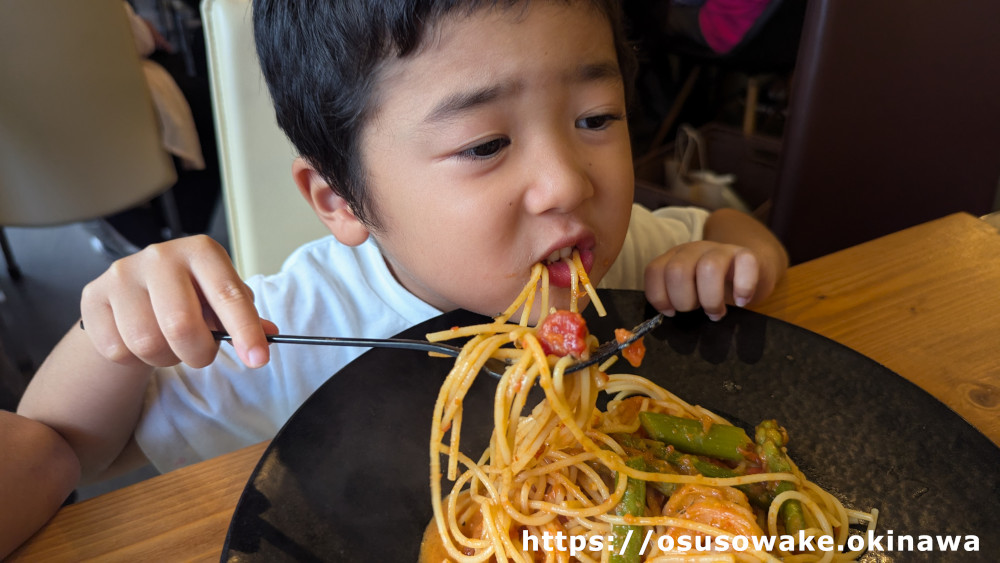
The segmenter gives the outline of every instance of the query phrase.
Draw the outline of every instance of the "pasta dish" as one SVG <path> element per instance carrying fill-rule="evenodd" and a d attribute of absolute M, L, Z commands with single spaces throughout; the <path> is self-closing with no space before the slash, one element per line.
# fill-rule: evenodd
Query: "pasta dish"
<path fill-rule="evenodd" d="M 690 404 L 643 377 L 609 371 L 615 359 L 567 375 L 564 370 L 599 344 L 577 311 L 577 289 L 581 285 L 600 315 L 604 311 L 576 252 L 570 260 L 572 302 L 569 311 L 549 311 L 547 269 L 540 263 L 533 268 L 531 278 L 514 303 L 491 323 L 452 329 L 427 335 L 431 341 L 469 338 L 439 392 L 434 410 L 430 442 L 431 498 L 434 514 L 421 549 L 421 561 L 713 561 L 844 561 L 857 559 L 865 551 L 864 536 L 850 528 L 851 523 L 874 529 L 878 513 L 849 510 L 835 497 L 807 479 L 787 455 L 788 432 L 774 420 L 763 421 L 750 433 L 702 407 Z M 493 406 L 493 431 L 488 448 L 475 459 L 460 450 L 464 398 L 486 359 L 502 357 L 510 364 L 497 385 Z M 528 392 L 537 385 L 544 393 L 544 400 L 530 406 Z M 534 327 L 527 324 L 537 297 L 540 318 Z M 633 365 L 642 359 L 640 347 L 625 355 Z M 609 397 L 604 411 L 597 407 L 600 393 Z M 509 321 L 520 310 L 520 322 Z"/>

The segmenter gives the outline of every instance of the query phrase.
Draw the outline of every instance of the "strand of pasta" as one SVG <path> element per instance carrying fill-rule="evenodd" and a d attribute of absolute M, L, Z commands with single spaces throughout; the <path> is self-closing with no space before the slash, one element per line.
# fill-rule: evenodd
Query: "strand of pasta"
<path fill-rule="evenodd" d="M 542 277 L 542 272 L 546 268 L 540 263 L 533 266 L 529 280 L 512 304 L 494 320 L 498 323 L 506 323 L 509 318 L 518 310 L 527 299 L 529 293 L 533 293 L 536 289 L 537 283 Z"/>
<path fill-rule="evenodd" d="M 796 490 L 790 490 L 781 493 L 775 496 L 770 505 L 767 516 L 767 524 L 769 533 L 773 536 L 778 536 L 778 531 L 777 526 L 778 512 L 782 504 L 790 500 L 796 500 L 808 510 L 809 510 L 814 518 L 818 520 L 821 534 L 833 537 L 833 529 L 820 507 L 808 496 Z M 827 563 L 832 557 L 832 552 L 828 556 L 824 555 L 821 560 L 821 563 Z M 786 557 L 792 555 L 792 553 L 782 552 Z"/>
<path fill-rule="evenodd" d="M 477 472 L 474 464 L 457 479 L 456 479 L 452 489 L 452 493 L 448 498 L 448 510 L 449 514 L 458 514 L 458 504 L 464 495 L 458 494 L 464 487 L 464 486 L 477 476 Z M 462 545 L 466 547 L 479 548 L 487 548 L 492 545 L 491 541 L 487 539 L 477 538 L 471 538 L 463 534 L 460 528 L 457 524 L 457 518 L 451 520 L 450 525 L 450 532 L 455 539 Z M 492 496 L 496 493 L 487 481 L 482 484 L 487 487 L 488 493 Z M 472 502 L 476 502 L 475 498 L 470 494 L 464 496 L 464 498 Z M 479 502 L 481 508 L 483 503 Z"/>
<path fill-rule="evenodd" d="M 494 397 L 494 438 L 496 442 L 496 450 L 497 460 L 504 465 L 512 464 L 515 433 L 517 426 L 509 423 L 516 418 L 513 411 L 520 412 L 527 399 L 527 388 L 523 394 L 496 393 Z M 516 385 L 523 387 L 530 387 L 525 380 L 530 377 L 529 381 L 534 379 L 528 375 L 528 368 L 531 358 L 528 354 L 522 354 L 521 359 L 510 369 L 506 370 L 497 387 L 512 389 L 515 384 L 510 380 L 520 378 Z"/>
<path fill-rule="evenodd" d="M 570 286 L 570 302 L 569 311 L 578 311 L 578 299 L 579 295 L 577 290 L 579 282 L 579 274 L 575 264 L 570 263 L 569 269 L 571 281 Z"/>
<path fill-rule="evenodd" d="M 487 324 L 471 325 L 463 327 L 456 327 L 426 334 L 425 337 L 429 342 L 437 342 L 481 335 L 513 332 L 522 328 L 518 325 L 514 325 L 505 323 L 491 323 Z"/>
<path fill-rule="evenodd" d="M 541 288 L 541 292 L 542 294 L 540 312 L 538 323 L 541 323 L 549 313 L 549 300 L 550 296 L 549 279 L 549 273 L 547 268 L 542 268 L 541 281 L 542 279 Z"/>
<path fill-rule="evenodd" d="M 483 338 L 479 336 L 473 338 L 456 360 L 456 366 L 459 370 L 459 376 L 449 389 L 449 394 L 453 394 L 459 397 L 464 397 L 482 366 L 494 351 L 506 342 L 502 337 L 495 336 Z M 452 448 L 449 457 L 448 477 L 453 480 L 456 475 L 459 442 L 458 438 L 460 434 L 462 401 L 458 398 L 447 404 L 442 417 L 442 424 L 451 426 L 451 438 Z M 464 353 L 472 348 L 467 357 Z M 442 391 L 448 383 L 447 379 Z"/>
<path fill-rule="evenodd" d="M 484 561 L 493 555 L 495 547 L 490 538 L 483 540 L 474 540 L 465 536 L 462 532 L 455 517 L 458 511 L 458 503 L 462 497 L 456 487 L 461 487 L 474 476 L 473 471 L 466 471 L 456 481 L 451 493 L 448 498 L 448 513 L 451 517 L 446 523 L 440 499 L 436 502 L 432 502 L 435 518 L 438 528 L 442 533 L 447 529 L 449 538 L 453 538 L 462 544 L 470 547 L 477 542 L 481 542 L 483 546 L 482 551 L 474 556 L 469 556 L 457 548 L 452 541 L 443 541 L 442 543 L 449 554 L 455 561 L 466 562 L 475 562 Z M 433 492 L 436 487 L 440 495 L 440 479 L 434 479 L 432 474 L 431 487 Z"/>
<path fill-rule="evenodd" d="M 602 317 L 606 315 L 606 311 L 594 288 L 584 267 L 578 250 L 574 250 L 572 254 L 572 260 L 574 268 L 580 281 L 586 292 L 589 296 L 597 314 Z M 575 292 L 575 284 L 574 287 L 574 294 Z"/>
<path fill-rule="evenodd" d="M 635 516 L 619 516 L 608 514 L 599 518 L 611 524 L 622 525 L 633 525 L 649 527 L 662 526 L 685 529 L 716 537 L 725 537 L 731 539 L 736 536 L 718 528 L 698 522 L 681 518 L 665 516 L 645 516 L 641 517 Z M 780 561 L 767 553 L 752 549 L 748 549 L 744 553 L 758 557 L 761 561 Z"/>
<path fill-rule="evenodd" d="M 642 395 L 651 397 L 655 399 L 667 401 L 681 408 L 686 413 L 693 417 L 697 418 L 702 415 L 706 416 L 715 422 L 730 424 L 726 419 L 714 413 L 698 408 L 649 380 L 633 374 L 608 374 L 608 382 L 605 386 L 605 391 L 611 394 L 617 394 L 616 398 L 633 395 Z"/>

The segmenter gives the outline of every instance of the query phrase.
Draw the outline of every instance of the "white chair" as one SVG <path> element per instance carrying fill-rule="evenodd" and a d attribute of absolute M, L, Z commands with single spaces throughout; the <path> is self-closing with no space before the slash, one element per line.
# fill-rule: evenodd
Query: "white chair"
<path fill-rule="evenodd" d="M 291 178 L 291 164 L 297 153 L 277 124 L 268 91 L 261 73 L 253 42 L 250 0 L 205 0 L 201 6 L 206 42 L 220 165 L 232 256 L 241 276 L 275 273 L 292 250 L 304 243 L 329 234 L 302 197 L 298 193 Z"/>
<path fill-rule="evenodd" d="M 162 148 L 158 122 L 121 0 L 0 0 L 0 111 L 0 226 L 47 226 L 94 219 L 139 205 L 169 190 L 177 179 L 171 156 Z M 13 277 L 18 273 L 5 243 L 4 254 Z"/>

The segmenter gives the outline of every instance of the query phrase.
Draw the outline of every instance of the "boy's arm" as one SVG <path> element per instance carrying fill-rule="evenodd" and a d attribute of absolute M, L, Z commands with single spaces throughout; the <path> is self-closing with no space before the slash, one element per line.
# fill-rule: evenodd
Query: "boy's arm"
<path fill-rule="evenodd" d="M 742 306 L 762 299 L 773 291 L 775 285 L 788 268 L 788 256 L 782 244 L 763 224 L 747 214 L 731 209 L 721 209 L 712 213 L 706 221 L 702 240 L 679 245 L 662 254 L 647 265 L 645 276 L 645 287 L 647 298 L 656 309 L 671 315 L 676 311 L 686 311 L 702 307 L 710 318 L 717 320 L 726 313 L 726 302 Z"/>
<path fill-rule="evenodd" d="M 96 351 L 84 330 L 75 325 L 58 344 L 33 377 L 18 406 L 18 414 L 45 424 L 59 434 L 78 456 L 81 472 L 81 482 L 94 482 L 116 473 L 144 465 L 144 459 L 133 456 L 125 466 L 118 460 L 124 454 L 138 420 L 146 387 L 153 367 L 139 363 L 124 365 L 108 361 Z"/>
<path fill-rule="evenodd" d="M 172 366 L 182 361 L 193 367 L 204 367 L 213 361 L 219 349 L 210 329 L 225 328 L 233 337 L 234 349 L 245 364 L 258 367 L 270 359 L 264 330 L 277 331 L 273 324 L 259 318 L 250 289 L 241 281 L 224 249 L 209 237 L 195 236 L 151 246 L 138 253 L 115 262 L 105 273 L 84 288 L 80 308 L 86 329 L 74 325 L 34 375 L 18 408 L 18 413 L 50 426 L 72 447 L 80 461 L 84 481 L 94 481 L 145 463 L 131 439 L 142 409 L 145 392 L 154 366 Z"/>
<path fill-rule="evenodd" d="M 44 425 L 0 409 L 0 500 L 0 560 L 28 538 L 54 514 L 73 490 L 79 478 L 79 464 L 73 452 L 56 433 Z"/>

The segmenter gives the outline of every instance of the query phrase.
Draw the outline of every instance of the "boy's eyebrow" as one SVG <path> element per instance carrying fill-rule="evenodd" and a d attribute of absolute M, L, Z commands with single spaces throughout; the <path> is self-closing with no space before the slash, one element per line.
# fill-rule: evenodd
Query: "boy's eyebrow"
<path fill-rule="evenodd" d="M 623 80 L 621 72 L 617 62 L 611 61 L 601 62 L 581 65 L 575 74 L 575 76 L 570 79 L 576 82 L 595 82 L 606 81 L 619 82 Z"/>
<path fill-rule="evenodd" d="M 463 92 L 459 92 L 448 97 L 435 106 L 424 121 L 426 123 L 432 123 L 446 120 L 455 115 L 476 106 L 483 105 L 512 92 L 517 89 L 517 85 L 512 83 L 500 84 Z"/>
<path fill-rule="evenodd" d="M 519 89 L 520 85 L 515 82 L 508 82 L 463 92 L 459 92 L 448 97 L 434 107 L 424 120 L 425 124 L 443 121 L 471 108 L 489 103 L 497 99 L 510 94 Z M 603 81 L 620 82 L 622 77 L 618 64 L 614 60 L 582 65 L 566 77 L 570 83 L 599 82 Z"/>

